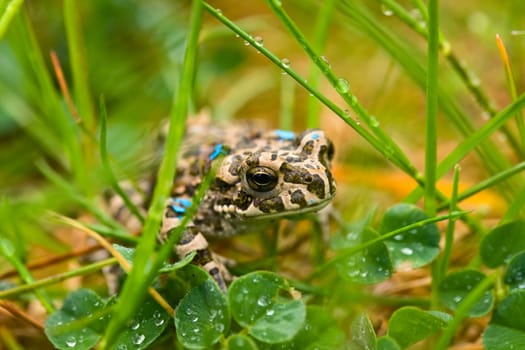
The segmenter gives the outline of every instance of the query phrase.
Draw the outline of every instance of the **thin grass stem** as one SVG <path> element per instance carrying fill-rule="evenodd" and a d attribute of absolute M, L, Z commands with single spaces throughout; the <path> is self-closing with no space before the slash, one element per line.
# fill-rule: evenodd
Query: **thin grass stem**
<path fill-rule="evenodd" d="M 10 0 L 5 7 L 4 11 L 0 17 L 0 40 L 4 37 L 5 33 L 7 30 L 12 19 L 19 11 L 24 2 L 24 0 Z"/>
<path fill-rule="evenodd" d="M 115 311 L 104 336 L 100 343 L 101 350 L 110 348 L 128 321 L 134 314 L 144 298 L 148 287 L 152 281 L 159 266 L 154 251 L 164 209 L 168 194 L 171 187 L 177 164 L 177 156 L 184 133 L 189 103 L 192 93 L 192 84 L 195 70 L 198 42 L 202 19 L 203 1 L 193 1 L 192 6 L 189 28 L 180 82 L 178 90 L 174 92 L 172 109 L 170 115 L 170 124 L 166 140 L 166 151 L 160 165 L 151 205 L 148 211 L 141 239 L 136 249 L 136 259 L 122 290 L 121 296 L 116 305 Z"/>
<path fill-rule="evenodd" d="M 455 225 L 456 219 L 450 218 L 445 233 L 445 241 L 442 256 L 440 260 L 440 272 L 437 280 L 438 285 L 447 273 L 450 262 L 452 252 L 454 235 Z M 452 192 L 450 198 L 450 211 L 453 212 L 457 210 L 459 179 L 461 169 L 459 165 L 456 165 L 454 169 L 454 174 Z"/>
<path fill-rule="evenodd" d="M 319 55 L 315 51 L 306 38 L 281 6 L 281 1 L 277 0 L 268 0 L 267 2 L 275 14 L 296 40 L 303 49 L 310 59 L 319 69 L 325 77 L 347 104 L 350 107 L 354 110 L 361 120 L 382 143 L 383 153 L 388 154 L 387 158 L 396 160 L 396 164 L 404 171 L 412 176 L 416 176 L 417 172 L 415 168 L 410 162 L 408 158 L 391 138 L 388 134 L 383 131 L 378 120 L 369 114 L 363 106 L 358 101 L 356 96 L 350 92 L 349 82 L 345 79 L 337 76 L 326 61 Z"/>
<path fill-rule="evenodd" d="M 423 88 L 425 86 L 426 69 L 421 63 L 423 59 L 414 45 L 409 45 L 407 41 L 399 37 L 393 32 L 370 14 L 363 6 L 356 2 L 348 0 L 342 0 L 338 4 L 342 14 L 351 19 L 353 26 L 367 35 L 375 41 L 389 53 L 401 66 L 410 78 Z M 441 109 L 451 121 L 454 126 L 466 137 L 473 133 L 476 129 L 470 120 L 470 115 L 462 111 L 461 107 L 457 103 L 455 97 L 451 95 L 447 88 L 440 85 L 439 90 L 439 104 Z M 486 140 L 476 149 L 486 168 L 493 174 L 511 166 L 507 159 L 497 147 L 489 140 Z M 517 186 L 513 183 L 503 187 L 501 192 L 506 196 L 507 200 L 511 201 L 515 192 L 511 189 Z M 417 181 L 421 186 L 424 182 Z M 422 195 L 422 191 L 418 193 Z"/>
<path fill-rule="evenodd" d="M 281 80 L 281 96 L 280 110 L 279 127 L 284 130 L 292 130 L 293 126 L 295 94 L 295 85 L 292 79 L 291 79 L 286 75 L 282 75 Z"/>
<path fill-rule="evenodd" d="M 397 153 L 390 148 L 386 148 L 384 144 L 367 130 L 361 126 L 362 125 L 349 117 L 347 113 L 313 87 L 294 70 L 290 68 L 290 64 L 286 61 L 284 62 L 263 46 L 259 45 L 251 36 L 226 17 L 222 12 L 217 10 L 207 3 L 204 3 L 205 8 L 217 19 L 237 34 L 244 40 L 266 57 L 278 67 L 285 72 L 317 99 L 336 114 L 346 123 L 351 126 L 354 130 L 377 150 L 401 169 L 406 172 L 411 176 L 420 180 L 416 170 L 410 165 L 396 157 Z"/>
<path fill-rule="evenodd" d="M 471 292 L 467 295 L 459 305 L 452 319 L 448 324 L 438 341 L 434 349 L 439 350 L 446 350 L 449 344 L 457 330 L 460 326 L 462 321 L 468 316 L 469 309 L 482 297 L 484 292 L 493 284 L 496 279 L 496 274 L 488 276 L 474 287 Z"/>
<path fill-rule="evenodd" d="M 520 96 L 512 103 L 500 112 L 494 117 L 464 140 L 451 152 L 441 161 L 437 168 L 437 178 L 440 178 L 444 175 L 456 164 L 491 135 L 499 129 L 503 123 L 513 116 L 519 111 L 525 107 L 525 93 Z M 408 201 L 416 201 L 422 194 L 422 189 L 415 189 L 407 198 Z"/>
<path fill-rule="evenodd" d="M 457 219 L 470 213 L 470 211 L 460 211 L 456 212 L 451 212 L 447 214 L 434 217 L 422 220 L 392 231 L 382 234 L 378 237 L 340 251 L 338 255 L 314 271 L 311 278 L 318 276 L 324 272 L 325 270 L 355 254 L 356 253 L 365 249 L 373 245 L 391 238 L 401 233 L 433 223 L 445 220 Z"/>
<path fill-rule="evenodd" d="M 328 34 L 331 21 L 335 8 L 336 0 L 328 0 L 323 2 L 321 10 L 318 16 L 314 32 L 313 41 L 312 46 L 316 52 L 321 52 L 326 44 Z M 307 104 L 307 128 L 318 128 L 320 123 L 320 104 L 315 98 L 309 98 Z M 319 84 L 321 73 L 314 63 L 310 63 L 308 82 L 315 88 L 319 90 Z"/>
<path fill-rule="evenodd" d="M 435 198 L 436 186 L 437 144 L 437 125 L 438 103 L 438 85 L 439 63 L 439 0 L 429 0 L 429 26 L 427 83 L 426 98 L 427 98 L 426 109 L 425 146 L 425 193 L 424 202 L 427 215 L 432 216 L 436 213 L 436 203 Z"/>
<path fill-rule="evenodd" d="M 107 266 L 117 264 L 117 258 L 109 258 L 92 264 L 86 265 L 71 271 L 69 271 L 38 280 L 31 283 L 0 291 L 0 299 L 14 298 L 24 293 L 55 284 L 68 279 L 89 274 L 100 271 L 102 269 Z"/>
<path fill-rule="evenodd" d="M 95 113 L 92 101 L 92 97 L 90 92 L 88 78 L 88 72 L 84 50 L 85 46 L 82 39 L 81 24 L 78 15 L 78 2 L 74 0 L 64 0 L 64 19 L 70 60 L 72 72 L 74 93 L 80 116 L 88 131 L 93 134 L 96 126 L 95 119 Z"/>
<path fill-rule="evenodd" d="M 16 253 L 16 249 L 9 239 L 5 238 L 0 238 L 0 253 L 4 258 L 10 262 L 17 271 L 19 276 L 26 285 L 36 282 L 31 273 L 24 264 Z M 45 291 L 36 290 L 35 294 L 37 298 L 48 313 L 52 313 L 55 309 L 49 297 Z M 1 233 L 0 237 L 3 236 Z"/>
<path fill-rule="evenodd" d="M 515 83 L 507 51 L 503 41 L 499 35 L 496 35 L 496 41 L 501 58 L 504 66 L 507 83 L 512 100 L 515 101 L 517 98 L 517 92 Z M 520 149 L 522 158 L 525 154 L 525 126 L 523 118 L 523 115 L 520 110 L 516 115 L 516 125 L 517 123 L 520 139 Z"/>
<path fill-rule="evenodd" d="M 466 190 L 458 194 L 457 198 L 457 202 L 460 202 L 482 191 L 494 186 L 499 183 L 510 177 L 520 173 L 525 170 L 525 162 L 522 162 L 512 167 L 493 176 L 485 180 L 479 182 L 474 185 Z M 450 208 L 451 204 L 452 203 L 446 202 L 439 205 L 438 210 L 442 210 Z"/>

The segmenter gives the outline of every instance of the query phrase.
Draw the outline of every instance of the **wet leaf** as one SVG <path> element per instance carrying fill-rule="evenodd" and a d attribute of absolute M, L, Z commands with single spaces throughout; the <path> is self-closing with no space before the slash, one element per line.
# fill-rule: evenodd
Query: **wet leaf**
<path fill-rule="evenodd" d="M 525 252 L 522 252 L 512 258 L 510 261 L 504 277 L 504 282 L 509 285 L 512 290 L 519 289 L 525 289 Z"/>
<path fill-rule="evenodd" d="M 227 345 L 226 349 L 231 350 L 257 350 L 258 348 L 254 341 L 249 337 L 245 335 L 240 334 L 236 334 L 231 336 L 227 339 Z"/>
<path fill-rule="evenodd" d="M 388 336 L 383 336 L 377 339 L 377 349 L 380 350 L 400 350 L 402 349 L 397 343 L 394 339 Z"/>
<path fill-rule="evenodd" d="M 366 314 L 360 314 L 353 322 L 351 328 L 351 338 L 350 349 L 354 350 L 363 349 L 374 350 L 377 348 L 376 343 L 376 336 L 372 325 L 370 320 Z"/>
<path fill-rule="evenodd" d="M 511 293 L 504 299 L 500 303 L 495 310 L 489 325 L 483 335 L 483 344 L 487 350 L 525 349 L 525 291 L 520 290 Z"/>
<path fill-rule="evenodd" d="M 115 349 L 144 349 L 154 341 L 164 330 L 168 324 L 171 317 L 155 300 L 148 295 L 145 300 L 138 309 L 136 314 L 130 321 L 125 329 L 121 331 L 120 335 L 114 345 Z"/>
<path fill-rule="evenodd" d="M 327 313 L 325 309 L 317 306 L 308 306 L 307 311 L 306 320 L 301 328 L 291 341 L 277 344 L 261 344 L 263 349 L 281 350 L 285 349 L 289 350 L 293 349 L 308 350 L 321 350 L 342 349 L 345 342 L 345 334 L 338 326 L 336 322 L 331 315 Z"/>
<path fill-rule="evenodd" d="M 218 286 L 209 276 L 205 281 L 192 288 L 183 298 L 180 302 L 176 310 L 175 319 L 175 323 L 178 340 L 186 347 L 192 349 L 202 349 L 209 348 L 219 340 L 222 335 L 229 331 L 230 323 L 230 311 L 229 311 L 226 298 Z"/>
<path fill-rule="evenodd" d="M 486 275 L 476 270 L 463 270 L 448 275 L 441 283 L 439 287 L 439 294 L 441 302 L 446 306 L 452 310 L 456 310 L 465 297 L 472 291 L 473 288 L 485 278 Z M 470 309 L 467 314 L 469 317 L 479 317 L 484 315 L 492 309 L 494 301 L 492 290 L 486 290 L 480 300 L 477 301 Z"/>
<path fill-rule="evenodd" d="M 426 265 L 435 259 L 439 253 L 439 242 L 440 238 L 438 229 L 434 223 L 416 227 L 406 232 L 400 233 L 390 238 L 385 242 L 390 251 L 394 267 L 404 262 L 410 262 L 414 268 L 417 268 Z M 420 209 L 414 205 L 402 203 L 390 208 L 385 212 L 380 229 L 381 234 L 383 234 L 396 230 L 425 219 L 429 217 Z"/>
<path fill-rule="evenodd" d="M 102 331 L 107 323 L 107 319 L 102 312 L 104 308 L 104 303 L 100 297 L 93 291 L 86 289 L 80 289 L 68 295 L 64 302 L 63 307 L 50 315 L 45 322 L 45 332 L 48 338 L 57 349 L 91 349 L 98 341 L 101 336 Z M 97 317 L 92 317 L 95 315 L 101 315 Z"/>
<path fill-rule="evenodd" d="M 387 279 L 391 276 L 393 268 L 389 252 L 386 246 L 383 242 L 378 242 L 355 253 L 341 260 L 337 265 L 338 272 L 343 276 L 356 283 L 365 284 L 372 284 L 381 282 Z M 373 231 L 364 229 L 361 233 L 355 232 L 349 233 L 346 238 L 345 246 L 355 246 L 378 237 Z"/>
<path fill-rule="evenodd" d="M 404 307 L 394 312 L 390 319 L 389 323 L 388 336 L 392 337 L 403 349 L 422 340 L 442 329 L 447 325 L 447 317 L 441 313 L 430 312 L 419 309 L 415 307 Z"/>
<path fill-rule="evenodd" d="M 525 251 L 525 221 L 514 221 L 497 227 L 495 228 L 485 236 L 481 242 L 480 251 L 481 258 L 485 265 L 491 268 L 495 268 L 508 262 L 513 256 L 522 251 Z"/>
<path fill-rule="evenodd" d="M 291 288 L 285 279 L 273 273 L 267 272 L 254 272 L 243 276 L 234 281 L 227 292 L 233 317 L 240 325 L 248 329 L 248 333 L 258 340 L 267 343 L 279 343 L 291 340 L 304 325 L 306 314 L 306 308 L 303 300 L 294 300 L 289 293 Z"/>

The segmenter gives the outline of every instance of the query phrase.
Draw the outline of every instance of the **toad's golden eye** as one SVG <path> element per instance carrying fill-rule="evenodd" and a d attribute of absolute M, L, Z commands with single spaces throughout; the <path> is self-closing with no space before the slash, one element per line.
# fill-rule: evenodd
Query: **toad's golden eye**
<path fill-rule="evenodd" d="M 257 166 L 252 168 L 247 171 L 246 175 L 246 179 L 247 183 L 252 190 L 260 192 L 265 192 L 273 190 L 276 186 L 278 182 L 278 175 L 273 169 L 266 167 L 261 166 Z"/>

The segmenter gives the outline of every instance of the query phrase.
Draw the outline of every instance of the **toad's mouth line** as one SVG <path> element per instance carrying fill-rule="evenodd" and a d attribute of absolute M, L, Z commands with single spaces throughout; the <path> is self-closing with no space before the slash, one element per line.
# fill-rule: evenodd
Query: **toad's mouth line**
<path fill-rule="evenodd" d="M 295 216 L 307 213 L 313 213 L 319 211 L 325 207 L 331 202 L 335 195 L 334 194 L 312 205 L 300 208 L 294 208 L 280 212 L 268 213 L 262 213 L 258 215 L 243 215 L 241 212 L 239 215 L 241 220 L 254 220 L 259 221 L 270 220 L 278 218 L 286 218 Z"/>

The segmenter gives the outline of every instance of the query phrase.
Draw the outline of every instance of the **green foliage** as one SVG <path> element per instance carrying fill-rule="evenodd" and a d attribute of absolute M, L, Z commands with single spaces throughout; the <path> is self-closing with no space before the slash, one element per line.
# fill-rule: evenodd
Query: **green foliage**
<path fill-rule="evenodd" d="M 404 262 L 410 262 L 414 268 L 423 266 L 431 262 L 439 253 L 439 232 L 435 224 L 430 224 L 415 228 L 407 232 L 398 234 L 385 241 L 392 256 L 394 267 Z M 387 210 L 384 215 L 381 223 L 380 232 L 384 234 L 420 221 L 427 219 L 428 217 L 423 211 L 414 205 L 406 204 L 399 204 Z"/>
<path fill-rule="evenodd" d="M 365 314 L 360 314 L 352 323 L 351 330 L 352 338 L 350 344 L 350 349 L 368 349 L 373 350 L 377 348 L 377 342 L 374 330 L 370 320 Z"/>
<path fill-rule="evenodd" d="M 463 300 L 466 295 L 471 292 L 472 289 L 485 278 L 484 274 L 476 270 L 465 270 L 452 273 L 445 278 L 440 284 L 439 289 L 441 301 L 444 305 L 453 310 L 456 310 L 458 306 Z M 492 309 L 494 301 L 492 290 L 487 290 L 482 296 L 471 308 L 468 312 L 468 317 L 479 317 L 485 315 Z"/>
<path fill-rule="evenodd" d="M 525 251 L 522 251 L 514 256 L 510 261 L 507 268 L 506 272 L 504 276 L 504 282 L 512 289 L 525 289 L 525 283 L 524 285 L 525 275 Z"/>
<path fill-rule="evenodd" d="M 470 13 L 458 18 L 454 2 L 381 0 L 375 1 L 259 1 L 250 11 L 234 10 L 225 3 L 155 1 L 147 4 L 110 0 L 46 2 L 0 1 L 0 262 L 2 277 L 0 299 L 10 298 L 21 308 L 36 297 L 49 314 L 44 328 L 48 340 L 58 349 L 156 348 L 175 341 L 180 348 L 271 349 L 406 349 L 419 342 L 436 349 L 446 349 L 469 318 L 492 317 L 482 336 L 487 350 L 525 347 L 524 293 L 525 259 L 525 192 L 523 152 L 525 95 L 510 66 L 514 61 L 516 77 L 524 76 L 519 37 L 505 35 L 522 24 L 523 2 L 502 4 L 464 2 Z M 298 244 L 281 255 L 276 236 L 270 236 L 266 251 L 245 265 L 248 272 L 253 266 L 272 267 L 276 272 L 249 272 L 237 277 L 224 295 L 208 274 L 190 264 L 195 252 L 180 261 L 166 261 L 210 180 L 205 180 L 181 226 L 164 247 L 157 246 L 156 238 L 188 116 L 210 106 L 210 119 L 232 121 L 235 115 L 268 119 L 269 124 L 298 128 L 323 126 L 337 138 L 340 224 L 326 249 L 318 238 L 310 258 Z M 65 271 L 49 268 L 47 280 L 30 263 L 42 253 L 57 254 L 79 249 L 49 216 L 50 210 L 79 218 L 105 238 L 114 240 L 114 246 L 133 267 L 119 296 L 106 298 L 85 287 L 68 294 L 59 283 L 63 278 L 88 275 L 116 261 L 112 258 Z M 152 202 L 144 219 L 117 183 L 124 179 L 135 183 L 159 157 L 161 161 Z M 119 193 L 135 216 L 145 223 L 141 237 L 132 236 L 101 205 L 100 195 L 110 188 Z M 346 183 L 365 167 L 370 182 L 377 181 L 376 173 L 402 171 L 411 182 L 395 178 L 396 185 L 413 191 L 399 203 L 396 191 L 369 194 L 360 183 Z M 486 221 L 482 211 L 466 212 L 465 200 L 493 188 L 503 204 Z M 407 267 L 429 275 L 431 283 L 426 294 L 412 294 L 400 285 Z M 492 38 L 497 31 L 510 47 L 511 57 L 502 57 L 505 70 L 495 74 Z M 156 154 L 153 130 L 167 114 L 171 121 L 164 154 Z M 167 287 L 159 291 L 176 311 L 174 319 L 147 294 L 148 287 Z M 377 311 L 392 307 L 386 335 L 374 333 Z M 452 195 L 437 184 L 454 170 Z M 65 76 L 60 78 L 48 57 L 54 51 Z M 501 75 L 505 73 L 511 90 L 505 99 Z M 448 224 L 443 254 L 439 245 L 444 224 Z M 277 100 L 276 86 L 281 86 L 281 108 L 267 102 Z M 252 252 L 253 239 L 242 250 Z M 457 237 L 465 229 L 474 234 Z M 345 154 L 347 145 L 358 151 Z M 387 180 L 376 187 L 393 186 Z M 461 177 L 458 163 L 465 163 Z"/>
<path fill-rule="evenodd" d="M 46 334 L 55 347 L 62 349 L 68 349 L 72 348 L 83 349 L 91 349 L 98 341 L 107 321 L 106 317 L 101 312 L 104 307 L 104 303 L 96 293 L 90 290 L 85 289 L 81 289 L 69 295 L 64 301 L 62 308 L 49 316 L 46 321 L 46 325 L 45 330 Z M 97 314 L 101 315 L 90 320 L 82 321 L 86 318 Z"/>
<path fill-rule="evenodd" d="M 353 282 L 363 284 L 371 284 L 378 283 L 387 279 L 391 276 L 393 269 L 391 257 L 386 244 L 382 242 L 378 242 L 355 253 L 343 259 L 337 264 L 337 268 L 341 276 L 347 278 Z M 376 240 L 380 237 L 377 233 L 369 229 L 363 228 L 363 230 L 358 230 L 350 229 L 346 236 L 344 236 L 344 247 L 354 247 L 372 240 Z"/>
<path fill-rule="evenodd" d="M 205 281 L 193 287 L 183 298 L 180 302 L 176 310 L 175 323 L 178 340 L 186 347 L 192 349 L 205 349 L 210 347 L 220 339 L 222 335 L 228 333 L 230 326 L 230 313 L 226 298 L 220 289 L 211 279 L 207 277 L 205 272 L 201 271 L 195 273 L 204 274 Z"/>
<path fill-rule="evenodd" d="M 303 301 L 293 299 L 285 294 L 290 292 L 290 287 L 285 279 L 272 273 L 266 272 L 257 272 L 243 276 L 232 283 L 229 289 L 228 296 L 233 316 L 237 323 L 247 329 L 249 334 L 261 342 L 270 343 L 281 343 L 292 339 L 303 325 L 306 315 L 306 307 Z"/>
<path fill-rule="evenodd" d="M 481 259 L 488 267 L 495 268 L 504 264 L 508 263 L 513 256 L 518 253 L 525 250 L 525 222 L 521 221 L 516 221 L 501 225 L 493 229 L 484 237 L 481 243 L 480 252 Z"/>
<path fill-rule="evenodd" d="M 110 309 L 114 304 L 115 299 L 102 300 L 95 292 L 85 289 L 81 289 L 68 295 L 61 309 L 50 315 L 46 321 L 45 331 L 52 344 L 59 349 L 91 349 L 99 340 L 104 333 L 111 316 Z M 143 349 L 147 347 L 161 334 L 168 324 L 168 315 L 153 299 L 149 298 L 139 307 L 137 312 L 129 322 L 127 326 L 115 340 L 115 348 L 127 349 L 125 348 Z"/>
<path fill-rule="evenodd" d="M 525 309 L 525 293 L 522 291 L 517 291 L 507 296 L 498 306 L 495 310 L 490 323 L 483 336 L 483 343 L 486 349 L 491 350 L 499 350 L 516 348 L 516 350 L 525 346 L 525 316 L 523 312 Z"/>
<path fill-rule="evenodd" d="M 391 317 L 389 323 L 388 336 L 397 342 L 401 348 L 405 348 L 422 340 L 444 328 L 450 318 L 448 314 L 427 311 L 411 307 L 405 307 L 394 312 Z"/>

